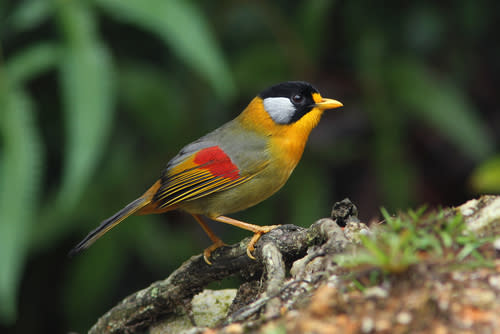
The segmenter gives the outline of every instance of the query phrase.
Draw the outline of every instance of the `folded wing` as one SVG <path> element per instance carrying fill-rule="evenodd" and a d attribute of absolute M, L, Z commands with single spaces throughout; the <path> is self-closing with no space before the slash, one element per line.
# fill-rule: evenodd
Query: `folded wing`
<path fill-rule="evenodd" d="M 209 146 L 201 149 L 193 153 L 186 159 L 167 169 L 163 175 L 161 181 L 161 185 L 154 197 L 154 200 L 160 209 L 175 205 L 184 201 L 194 200 L 216 192 L 226 190 L 248 181 L 259 173 L 266 164 L 251 174 L 243 174 L 238 167 L 222 149 L 218 146 Z"/>

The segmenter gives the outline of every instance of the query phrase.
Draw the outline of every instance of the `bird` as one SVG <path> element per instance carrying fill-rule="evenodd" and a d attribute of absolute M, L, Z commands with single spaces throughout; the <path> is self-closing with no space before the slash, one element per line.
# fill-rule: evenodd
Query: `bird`
<path fill-rule="evenodd" d="M 192 215 L 212 241 L 212 245 L 203 250 L 203 258 L 208 265 L 212 264 L 209 259 L 212 252 L 225 244 L 208 226 L 203 217 L 219 222 L 232 225 L 254 233 L 246 249 L 248 257 L 255 259 L 253 254 L 258 238 L 280 225 L 256 225 L 231 218 L 226 215 L 252 207 L 276 193 L 286 182 L 301 158 L 311 130 L 317 126 L 324 111 L 341 107 L 342 103 L 336 100 L 322 97 L 318 90 L 309 83 L 302 81 L 287 81 L 270 86 L 259 93 L 237 117 L 182 148 L 166 165 L 157 181 L 139 197 L 107 219 L 103 221 L 68 253 L 71 257 L 85 250 L 104 234 L 131 215 L 157 214 L 175 210 L 183 211 Z"/>

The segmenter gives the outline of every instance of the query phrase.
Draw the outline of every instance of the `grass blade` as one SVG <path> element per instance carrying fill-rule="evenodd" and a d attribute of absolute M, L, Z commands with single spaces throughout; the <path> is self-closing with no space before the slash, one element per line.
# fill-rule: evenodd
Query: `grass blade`
<path fill-rule="evenodd" d="M 12 323 L 16 317 L 17 292 L 28 249 L 31 226 L 34 221 L 34 213 L 37 208 L 37 192 L 39 191 L 41 175 L 40 171 L 43 159 L 39 136 L 33 120 L 33 108 L 30 98 L 19 89 L 8 86 L 4 79 L 0 84 L 0 135 L 2 139 L 0 163 L 0 262 L 1 266 L 0 275 L 0 323 Z"/>
<path fill-rule="evenodd" d="M 178 56 L 183 61 L 207 79 L 221 98 L 228 98 L 234 93 L 234 86 L 231 74 L 222 54 L 221 50 L 212 33 L 209 24 L 200 9 L 192 1 L 164 0 L 145 0 L 141 1 L 131 0 L 98 0 L 98 2 L 106 12 L 118 19 L 134 24 L 150 31 L 160 37 Z"/>

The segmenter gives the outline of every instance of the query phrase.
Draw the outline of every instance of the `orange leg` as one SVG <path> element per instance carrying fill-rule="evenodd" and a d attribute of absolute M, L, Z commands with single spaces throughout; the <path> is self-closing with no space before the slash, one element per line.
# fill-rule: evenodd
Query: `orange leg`
<path fill-rule="evenodd" d="M 255 248 L 254 246 L 263 234 L 267 233 L 280 225 L 260 226 L 251 224 L 234 219 L 224 216 L 219 216 L 217 217 L 209 217 L 216 221 L 228 224 L 250 231 L 254 233 L 252 238 L 247 247 L 247 254 L 250 258 L 255 260 L 255 258 L 252 254 Z"/>
<path fill-rule="evenodd" d="M 218 248 L 226 245 L 208 226 L 199 215 L 191 214 L 194 218 L 201 226 L 205 232 L 209 237 L 212 240 L 213 244 L 204 250 L 203 254 L 204 260 L 208 265 L 212 264 L 208 259 L 213 251 Z"/>

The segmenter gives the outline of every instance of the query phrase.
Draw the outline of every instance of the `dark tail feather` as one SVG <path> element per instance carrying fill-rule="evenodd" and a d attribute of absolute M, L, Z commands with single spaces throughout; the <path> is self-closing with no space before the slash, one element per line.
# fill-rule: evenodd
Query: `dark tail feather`
<path fill-rule="evenodd" d="M 68 257 L 72 257 L 76 255 L 89 247 L 99 238 L 107 232 L 126 218 L 133 214 L 145 206 L 150 202 L 142 196 L 132 202 L 116 213 L 111 217 L 103 221 L 97 228 L 92 231 L 79 243 L 68 253 Z"/>

